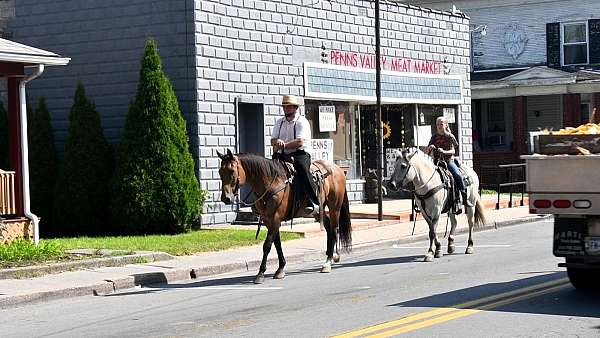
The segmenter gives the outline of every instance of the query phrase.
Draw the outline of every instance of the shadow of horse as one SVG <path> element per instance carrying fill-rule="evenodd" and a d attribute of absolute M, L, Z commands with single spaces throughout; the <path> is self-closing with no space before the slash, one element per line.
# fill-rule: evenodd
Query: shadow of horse
<path fill-rule="evenodd" d="M 457 309 L 476 309 L 484 304 L 488 304 L 495 301 L 464 306 L 465 301 L 478 300 L 504 293 L 511 292 L 545 283 L 550 283 L 554 282 L 565 287 L 551 292 L 552 296 L 555 300 L 552 306 L 530 306 L 522 300 L 489 309 L 488 311 L 536 314 L 600 318 L 600 309 L 597 305 L 600 301 L 600 294 L 588 294 L 577 291 L 568 284 L 565 272 L 555 272 L 543 275 L 525 278 L 507 282 L 489 283 L 433 295 L 403 302 L 387 305 L 393 307 L 440 308 L 454 307 L 460 303 L 464 305 Z M 540 287 L 540 291 L 551 287 Z M 558 281 L 565 279 L 564 284 Z"/>

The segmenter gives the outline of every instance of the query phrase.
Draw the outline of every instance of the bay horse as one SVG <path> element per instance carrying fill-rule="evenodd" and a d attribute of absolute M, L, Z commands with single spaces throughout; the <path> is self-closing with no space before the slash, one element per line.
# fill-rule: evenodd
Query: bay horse
<path fill-rule="evenodd" d="M 286 262 L 283 254 L 279 230 L 282 221 L 289 217 L 294 197 L 294 186 L 287 177 L 286 164 L 280 161 L 268 159 L 254 154 L 233 154 L 229 149 L 226 154 L 217 153 L 221 161 L 219 172 L 222 185 L 221 201 L 226 204 L 232 204 L 239 191 L 239 187 L 243 185 L 249 185 L 258 198 L 254 203 L 257 210 L 268 231 L 263 247 L 263 258 L 257 275 L 254 280 L 255 284 L 263 283 L 266 269 L 267 257 L 274 242 L 280 265 L 272 278 L 281 279 L 285 277 L 284 269 Z M 319 194 L 319 198 L 322 202 L 321 214 L 314 217 L 318 221 L 323 214 L 323 223 L 327 233 L 327 258 L 320 271 L 324 273 L 331 272 L 332 263 L 340 260 L 336 247 L 340 244 L 343 251 L 350 251 L 352 245 L 351 224 L 345 174 L 337 165 L 319 160 L 311 163 L 311 172 L 320 170 L 324 177 Z M 323 211 L 324 205 L 328 207 L 328 216 Z"/>
<path fill-rule="evenodd" d="M 417 204 L 421 211 L 423 217 L 428 224 L 430 245 L 423 261 L 430 262 L 435 258 L 442 258 L 441 246 L 436 233 L 437 225 L 440 217 L 448 208 L 451 191 L 446 188 L 441 176 L 437 170 L 437 167 L 430 156 L 416 148 L 414 149 L 402 149 L 394 166 L 394 171 L 388 184 L 389 188 L 393 190 L 401 189 L 413 193 Z M 478 191 L 479 187 L 479 180 L 477 174 L 469 167 L 463 164 L 461 168 L 465 173 L 465 179 L 467 186 L 467 198 L 471 203 L 471 207 L 465 203 L 466 214 L 469 225 L 469 232 L 468 245 L 464 254 L 470 254 L 474 252 L 473 246 L 472 233 L 473 228 L 486 224 L 484 211 Z M 448 238 L 448 253 L 452 254 L 455 250 L 454 241 L 454 234 L 457 223 L 456 217 L 451 207 L 449 213 L 451 228 Z M 433 249 L 434 242 L 436 247 L 434 253 Z"/>

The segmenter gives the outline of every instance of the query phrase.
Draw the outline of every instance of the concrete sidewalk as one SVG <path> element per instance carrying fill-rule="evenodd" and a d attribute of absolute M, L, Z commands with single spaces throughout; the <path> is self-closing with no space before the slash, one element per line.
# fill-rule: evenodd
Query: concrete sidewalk
<path fill-rule="evenodd" d="M 120 267 L 106 267 L 59 273 L 36 278 L 0 280 L 0 308 L 54 299 L 85 295 L 110 293 L 118 290 L 156 283 L 167 283 L 214 275 L 221 273 L 247 271 L 249 282 L 257 272 L 262 254 L 262 244 L 236 249 L 179 257 L 172 260 L 141 264 L 133 264 Z M 427 243 L 428 225 L 422 220 L 417 221 L 413 236 L 413 222 L 404 222 L 397 220 L 385 220 L 379 223 L 375 220 L 362 218 L 353 218 L 353 252 L 380 247 L 387 247 L 394 243 L 417 241 Z M 282 226 L 283 231 L 303 232 L 307 234 L 306 238 L 284 242 L 283 249 L 288 263 L 309 262 L 322 263 L 325 259 L 325 232 L 320 230 L 318 223 L 293 224 L 293 230 L 287 225 Z M 516 207 L 496 210 L 488 209 L 486 229 L 539 220 L 540 216 L 529 214 L 528 207 Z M 395 210 L 399 213 L 409 212 L 411 201 L 385 201 L 384 210 Z M 352 205 L 352 211 L 357 213 L 361 210 L 367 214 L 374 208 L 377 212 L 377 204 L 367 205 Z M 273 273 L 277 266 L 277 258 L 274 248 L 271 253 L 267 269 L 267 273 Z M 459 215 L 457 233 L 463 233 L 469 229 L 464 215 Z M 442 217 L 437 231 L 443 236 L 447 217 Z M 406 202 L 409 206 L 408 210 L 404 209 Z"/>

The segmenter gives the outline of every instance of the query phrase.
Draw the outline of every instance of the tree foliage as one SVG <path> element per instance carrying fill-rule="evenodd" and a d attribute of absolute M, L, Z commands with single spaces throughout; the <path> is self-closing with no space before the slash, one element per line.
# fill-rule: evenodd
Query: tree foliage
<path fill-rule="evenodd" d="M 83 84 L 79 83 L 75 92 L 74 101 L 69 117 L 70 124 L 65 146 L 64 158 L 57 181 L 54 208 L 54 216 L 56 224 L 62 234 L 90 235 L 103 234 L 110 230 L 107 217 L 109 201 L 110 181 L 114 165 L 112 150 L 110 145 L 104 137 L 99 115 L 93 102 L 86 97 Z"/>
<path fill-rule="evenodd" d="M 190 153 L 185 121 L 182 115 L 172 86 L 162 69 L 161 60 L 154 40 L 148 40 L 142 60 L 139 81 L 135 101 L 130 105 L 119 150 L 113 185 L 113 198 L 111 208 L 114 222 L 120 224 L 127 233 L 176 233 L 188 231 L 200 216 L 204 195 L 195 176 L 194 161 Z"/>
<path fill-rule="evenodd" d="M 54 229 L 52 213 L 53 205 L 54 190 L 56 179 L 58 164 L 50 116 L 44 97 L 41 97 L 35 110 L 29 112 L 28 117 L 29 172 L 31 209 L 37 216 L 41 217 L 40 230 L 42 235 L 45 237 L 57 235 L 56 229 Z"/>

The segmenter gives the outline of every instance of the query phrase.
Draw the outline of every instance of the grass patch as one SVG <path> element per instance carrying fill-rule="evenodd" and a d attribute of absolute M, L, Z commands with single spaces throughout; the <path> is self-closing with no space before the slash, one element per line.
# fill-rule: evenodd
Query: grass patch
<path fill-rule="evenodd" d="M 237 247 L 253 245 L 262 243 L 266 235 L 266 231 L 261 231 L 259 238 L 255 240 L 255 231 L 250 230 L 220 229 L 218 230 L 203 230 L 177 235 L 120 236 L 121 237 L 81 237 L 75 238 L 53 239 L 47 241 L 68 250 L 73 249 L 106 249 L 132 251 L 160 251 L 179 256 L 184 255 L 189 255 L 201 252 L 218 251 Z M 282 241 L 301 238 L 300 234 L 282 232 L 281 237 Z"/>
<path fill-rule="evenodd" d="M 0 245 L 0 267 L 28 265 L 36 263 L 63 259 L 68 256 L 64 249 L 59 243 L 48 241 L 40 241 L 38 246 L 34 245 L 31 241 L 19 239 L 8 245 Z"/>
<path fill-rule="evenodd" d="M 149 263 L 150 261 L 147 257 L 143 257 L 140 256 L 136 257 L 135 258 L 133 261 L 134 264 L 142 264 Z"/>

